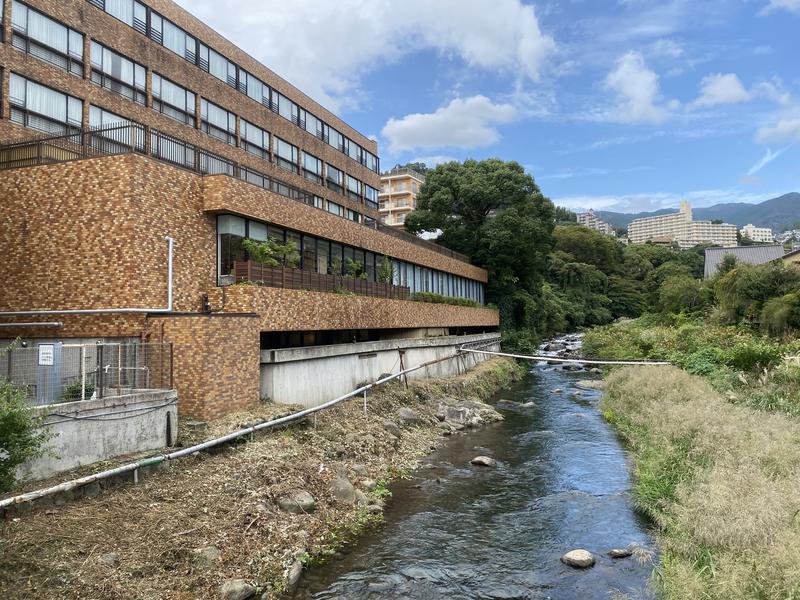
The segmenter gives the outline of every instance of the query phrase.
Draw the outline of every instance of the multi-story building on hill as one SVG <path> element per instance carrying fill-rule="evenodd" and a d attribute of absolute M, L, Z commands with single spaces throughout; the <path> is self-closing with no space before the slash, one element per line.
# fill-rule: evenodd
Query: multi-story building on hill
<path fill-rule="evenodd" d="M 387 225 L 402 228 L 407 215 L 416 208 L 416 200 L 420 189 L 425 182 L 425 175 L 413 169 L 404 167 L 396 167 L 391 170 L 381 174 L 381 185 L 379 195 L 379 207 L 380 213 Z"/>
<path fill-rule="evenodd" d="M 628 229 L 628 236 L 630 243 L 639 244 L 657 240 L 661 241 L 665 239 L 674 241 L 683 249 L 706 243 L 723 246 L 737 246 L 737 229 L 735 225 L 710 221 L 693 221 L 691 205 L 685 201 L 681 203 L 680 212 L 638 219 L 630 223 Z"/>
<path fill-rule="evenodd" d="M 614 234 L 614 228 L 610 224 L 605 222 L 596 215 L 591 208 L 588 212 L 578 213 L 577 216 L 578 223 L 584 226 L 595 230 L 607 235 L 611 235 Z"/>
<path fill-rule="evenodd" d="M 174 377 L 182 413 L 206 419 L 254 404 L 260 397 L 259 374 L 265 351 L 283 347 L 415 337 L 430 332 L 455 334 L 497 330 L 498 311 L 482 307 L 487 273 L 458 254 L 379 223 L 378 189 L 380 181 L 377 145 L 170 0 L 4 0 L 2 13 L 0 132 L 0 193 L 2 197 L 0 326 L 6 338 L 77 340 L 148 340 L 174 343 Z M 297 251 L 276 267 L 255 262 L 245 249 L 244 239 L 292 244 Z M 476 307 L 412 302 L 409 295 L 420 290 L 475 300 Z"/>
<path fill-rule="evenodd" d="M 749 224 L 740 229 L 740 234 L 744 237 L 746 237 L 752 241 L 764 243 L 771 243 L 775 241 L 775 238 L 772 229 L 768 228 L 755 227 L 754 225 Z"/>

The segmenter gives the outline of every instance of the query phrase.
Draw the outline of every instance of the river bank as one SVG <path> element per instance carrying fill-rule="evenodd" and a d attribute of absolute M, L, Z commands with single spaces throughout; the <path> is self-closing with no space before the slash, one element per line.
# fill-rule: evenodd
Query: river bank
<path fill-rule="evenodd" d="M 595 357 L 669 359 L 681 367 L 629 367 L 612 372 L 607 379 L 606 394 L 601 407 L 605 416 L 625 440 L 634 458 L 634 500 L 638 509 L 651 520 L 662 556 L 656 579 L 663 597 L 670 600 L 704 598 L 710 600 L 783 600 L 800 597 L 800 550 L 796 544 L 800 490 L 800 392 L 800 368 L 792 357 L 797 352 L 798 344 L 767 339 L 742 327 L 727 327 L 697 322 L 671 327 L 642 320 L 590 331 L 586 336 L 587 348 Z"/>
<path fill-rule="evenodd" d="M 217 454 L 195 456 L 146 480 L 143 484 L 109 491 L 95 498 L 38 511 L 0 525 L 0 586 L 4 598 L 149 598 L 248 597 L 235 594 L 249 592 L 268 598 L 278 597 L 299 574 L 304 563 L 334 554 L 339 547 L 381 518 L 387 483 L 410 472 L 445 436 L 499 418 L 483 401 L 522 375 L 515 362 L 499 359 L 485 362 L 466 374 L 453 379 L 387 387 L 369 396 L 366 416 L 360 399 L 346 403 L 298 425 L 229 448 Z"/>

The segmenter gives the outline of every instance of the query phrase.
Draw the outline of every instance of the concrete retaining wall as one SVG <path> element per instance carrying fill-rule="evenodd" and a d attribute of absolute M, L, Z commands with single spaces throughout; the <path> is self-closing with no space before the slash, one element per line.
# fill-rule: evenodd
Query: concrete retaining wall
<path fill-rule="evenodd" d="M 479 342 L 495 342 L 482 349 L 499 350 L 500 344 L 498 334 L 482 334 L 477 335 L 398 340 L 261 351 L 261 395 L 279 403 L 302 405 L 306 407 L 316 406 L 355 389 L 365 382 L 372 382 L 387 374 L 401 370 L 401 354 L 403 367 L 407 368 L 454 354 L 461 344 Z M 451 377 L 471 368 L 488 357 L 476 354 L 465 354 L 457 359 L 445 361 L 410 374 L 408 379 L 442 378 Z"/>
<path fill-rule="evenodd" d="M 176 444 L 177 438 L 177 391 L 141 391 L 130 395 L 68 403 L 56 404 L 36 409 L 48 413 L 44 426 L 54 434 L 47 447 L 47 454 L 23 466 L 19 473 L 24 478 L 39 479 L 64 471 L 121 455 L 158 449 Z"/>

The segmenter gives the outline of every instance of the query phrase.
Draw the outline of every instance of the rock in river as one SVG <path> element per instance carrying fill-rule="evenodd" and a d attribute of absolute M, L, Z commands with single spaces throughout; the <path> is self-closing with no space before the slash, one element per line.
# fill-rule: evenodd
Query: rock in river
<path fill-rule="evenodd" d="M 609 556 L 616 559 L 625 558 L 632 556 L 633 552 L 630 548 L 615 548 L 608 552 Z"/>
<path fill-rule="evenodd" d="M 297 514 L 311 512 L 316 508 L 315 500 L 309 492 L 302 490 L 294 490 L 278 499 L 278 503 L 281 509 L 288 512 Z"/>
<path fill-rule="evenodd" d="M 488 467 L 494 467 L 497 465 L 497 461 L 491 457 L 485 456 L 477 456 L 470 461 L 472 465 Z"/>
<path fill-rule="evenodd" d="M 560 559 L 563 563 L 571 567 L 584 569 L 591 567 L 595 564 L 595 558 L 591 553 L 586 550 L 581 549 L 577 549 L 566 553 Z"/>

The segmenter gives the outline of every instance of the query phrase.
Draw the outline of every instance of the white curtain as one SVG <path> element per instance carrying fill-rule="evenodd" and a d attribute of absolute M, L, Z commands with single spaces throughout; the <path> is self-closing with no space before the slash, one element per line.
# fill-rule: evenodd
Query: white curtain
<path fill-rule="evenodd" d="M 132 26 L 134 13 L 133 8 L 134 3 L 133 0 L 105 0 L 105 8 L 106 12 L 126 23 Z"/>
<path fill-rule="evenodd" d="M 164 20 L 163 25 L 163 45 L 183 57 L 185 57 L 186 49 L 186 33 L 181 29 L 177 27 L 167 20 Z"/>
<path fill-rule="evenodd" d="M 26 81 L 26 109 L 39 114 L 64 123 L 67 123 L 67 96 L 55 91 L 30 81 Z"/>

